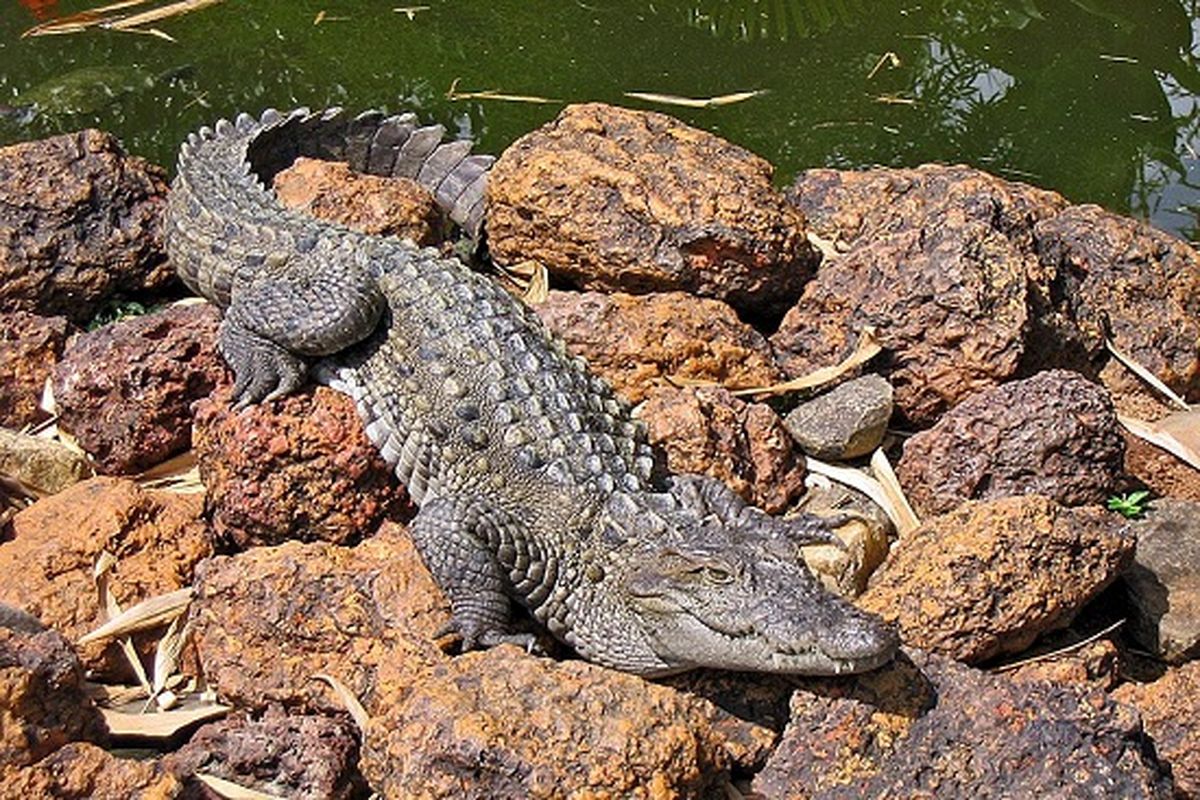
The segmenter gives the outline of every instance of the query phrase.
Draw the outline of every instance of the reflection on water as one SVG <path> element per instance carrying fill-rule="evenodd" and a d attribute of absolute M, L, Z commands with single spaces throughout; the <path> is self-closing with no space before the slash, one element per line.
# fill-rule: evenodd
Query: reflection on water
<path fill-rule="evenodd" d="M 536 4 L 511 0 L 466 4 L 428 0 L 428 9 L 406 14 L 367 0 L 234 0 L 160 25 L 176 41 L 96 30 L 82 35 L 20 39 L 48 3 L 0 1 L 0 106 L 23 110 L 59 85 L 83 100 L 0 119 L 0 142 L 96 124 L 115 132 L 133 149 L 167 165 L 185 132 L 218 116 L 275 105 L 408 107 L 479 138 L 484 149 L 496 151 L 556 114 L 560 106 L 446 98 L 455 79 L 460 90 L 495 90 L 575 101 L 598 100 L 664 110 L 746 146 L 776 163 L 781 182 L 811 166 L 911 165 L 927 161 L 962 162 L 1059 190 L 1071 198 L 1149 216 L 1162 227 L 1189 235 L 1195 227 L 1198 134 L 1197 0 L 930 0 L 919 4 L 892 0 L 624 0 Z M 627 90 L 702 98 L 749 90 L 767 92 L 737 104 L 704 110 L 656 106 L 624 97 Z M 87 4 L 61 0 L 58 13 L 73 13 Z"/>

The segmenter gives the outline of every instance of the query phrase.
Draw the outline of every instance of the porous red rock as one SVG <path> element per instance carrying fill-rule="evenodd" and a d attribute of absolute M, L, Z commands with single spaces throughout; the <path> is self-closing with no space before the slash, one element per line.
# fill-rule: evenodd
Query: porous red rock
<path fill-rule="evenodd" d="M 1099 688 L 1109 692 L 1121 681 L 1120 656 L 1118 648 L 1111 640 L 1101 639 L 1079 647 L 1071 647 L 1062 652 L 1043 655 L 1035 654 L 1012 669 L 1007 669 L 1002 673 L 1015 681 L 1042 681 Z"/>
<path fill-rule="evenodd" d="M 700 473 L 719 478 L 747 501 L 771 513 L 782 512 L 804 492 L 804 462 L 778 415 L 765 404 L 743 402 L 724 389 L 707 387 L 678 389 L 662 388 L 652 390 L 635 415 L 647 424 L 650 441 L 660 447 L 665 454 L 667 466 L 672 473 Z"/>
<path fill-rule="evenodd" d="M 989 499 L 1021 494 L 1042 494 L 1066 505 L 1102 504 L 1123 478 L 1123 438 L 1108 391 L 1075 372 L 1051 370 L 978 392 L 946 413 L 933 427 L 908 438 L 896 470 L 909 500 L 923 516 L 945 513 L 967 499 Z"/>
<path fill-rule="evenodd" d="M 591 368 L 608 380 L 622 397 L 637 404 L 655 387 L 669 386 L 668 379 L 690 380 L 717 383 L 730 387 L 768 385 L 780 380 L 782 373 L 774 363 L 772 353 L 763 336 L 739 319 L 733 309 L 721 301 L 696 297 L 679 291 L 634 296 L 626 293 L 570 292 L 551 290 L 546 300 L 533 307 L 547 327 L 566 342 L 571 352 L 587 359 Z"/>
<path fill-rule="evenodd" d="M 289 715 L 276 706 L 259 718 L 234 717 L 205 725 L 196 731 L 182 748 L 166 755 L 162 761 L 163 768 L 197 790 L 200 785 L 194 776 L 198 773 L 219 778 L 266 795 L 304 800 L 345 800 L 365 794 L 357 768 L 358 744 L 351 723 L 346 719 L 315 715 Z"/>
<path fill-rule="evenodd" d="M 377 670 L 385 660 L 407 668 L 410 680 L 446 655 L 436 646 L 435 634 L 448 620 L 448 604 L 432 580 L 403 529 L 388 525 L 377 535 L 353 547 L 293 542 L 210 559 L 198 571 L 193 612 L 197 650 L 208 682 L 222 698 L 242 708 L 262 709 L 272 704 L 318 711 L 342 711 L 341 703 L 324 684 L 311 679 L 320 672 L 337 678 L 371 709 L 374 702 Z"/>
<path fill-rule="evenodd" d="M 120 758 L 89 743 L 71 743 L 57 750 L 35 764 L 22 768 L 0 769 L 0 790 L 5 800 L 29 800 L 33 798 L 52 798 L 59 800 L 167 800 L 183 796 L 183 786 L 177 778 L 163 770 L 157 761 Z"/>
<path fill-rule="evenodd" d="M 1032 278 L 1041 269 L 1033 244 L 1034 222 L 1059 212 L 1066 204 L 1060 195 L 1001 180 L 971 168 L 928 165 L 914 169 L 855 172 L 813 169 L 800 175 L 788 195 L 822 237 L 840 240 L 842 253 L 826 259 L 770 340 L 782 365 L 793 377 L 838 362 L 852 351 L 867 328 L 872 328 L 887 353 L 884 373 L 896 390 L 896 407 L 915 425 L 930 425 L 942 412 L 973 393 L 1016 376 L 1026 353 L 1026 335 L 1032 319 L 1027 303 Z"/>
<path fill-rule="evenodd" d="M 1164 761 L 1170 764 L 1175 784 L 1177 798 L 1200 798 L 1200 661 L 1193 661 L 1170 669 L 1155 681 L 1145 684 L 1127 683 L 1117 688 L 1112 694 L 1113 699 L 1134 706 L 1141 715 L 1146 731 L 1153 740 L 1157 754 Z"/>
<path fill-rule="evenodd" d="M 1077 611 L 1107 586 L 1132 561 L 1136 539 L 1119 515 L 1096 508 L 1067 508 L 1036 494 L 989 501 L 969 501 L 948 514 L 926 519 L 920 527 L 900 541 L 859 601 L 862 607 L 898 624 L 904 642 L 971 663 L 1026 649 L 1041 633 L 1067 625 Z"/>
<path fill-rule="evenodd" d="M 516 797 L 531 798 L 588 797 L 656 798 L 717 796 L 728 780 L 733 761 L 724 743 L 727 733 L 722 722 L 754 727 L 733 719 L 704 700 L 631 676 L 578 661 L 559 662 L 534 658 L 509 645 L 484 652 L 473 652 L 442 663 L 412 686 L 405 684 L 405 668 L 390 660 L 381 665 L 379 681 L 385 696 L 367 730 L 361 768 L 373 788 L 385 796 L 403 796 L 416 787 L 427 798 L 464 798 Z"/>
<path fill-rule="evenodd" d="M 93 129 L 0 148 L 0 311 L 23 310 L 45 315 L 62 315 L 77 323 L 86 323 L 109 297 L 118 294 L 129 296 L 163 289 L 175 278 L 162 246 L 161 216 L 166 204 L 166 172 L 142 159 L 127 156 L 114 136 Z"/>
<path fill-rule="evenodd" d="M 76 338 L 55 368 L 53 382 L 60 427 L 71 434 L 95 462 L 100 471 L 109 474 L 129 474 L 141 471 L 191 447 L 192 402 L 206 396 L 228 377 L 226 369 L 215 348 L 220 314 L 209 304 L 175 305 L 158 312 L 120 321 Z"/>
<path fill-rule="evenodd" d="M 17 631 L 0 624 L 0 766 L 28 766 L 70 741 L 106 742 L 108 731 L 99 711 L 85 691 L 83 669 L 69 642 L 57 631 Z"/>
<path fill-rule="evenodd" d="M 1190 244 L 1156 229 L 1141 221 L 1108 212 L 1094 205 L 1073 206 L 1036 224 L 1034 232 L 1037 250 L 1046 274 L 1053 279 L 1059 313 L 1069 319 L 1078 332 L 1077 341 L 1089 354 L 1104 354 L 1106 339 L 1181 395 L 1192 401 L 1200 400 L 1200 254 Z M 1138 378 L 1128 373 L 1109 387 L 1115 392 L 1140 389 Z"/>
<path fill-rule="evenodd" d="M 553 122 L 524 136 L 506 150 L 489 175 L 487 225 L 490 252 L 499 263 L 512 264 L 531 259 L 542 263 L 552 274 L 582 288 L 640 293 L 678 290 L 720 299 L 758 316 L 784 310 L 795 298 L 817 259 L 805 236 L 803 219 L 772 186 L 772 167 L 764 160 L 713 135 L 688 126 L 666 115 L 592 103 L 568 106 Z"/>
<path fill-rule="evenodd" d="M 72 328 L 65 317 L 44 317 L 21 311 L 0 313 L 0 426 L 18 428 L 36 423 L 50 416 L 38 406 L 45 383 L 54 365 L 61 357 Z"/>
<path fill-rule="evenodd" d="M 238 412 L 231 409 L 228 389 L 196 404 L 194 445 L 200 473 L 208 492 L 207 506 L 217 537 L 239 549 L 296 539 L 306 541 L 323 540 L 346 545 L 369 535 L 386 519 L 397 519 L 412 515 L 406 492 L 368 439 L 352 402 L 347 396 L 319 386 L 266 404 L 256 404 Z"/>
<path fill-rule="evenodd" d="M 116 556 L 117 564 L 109 580 L 111 595 L 125 608 L 143 600 L 190 586 L 195 565 L 212 551 L 201 516 L 202 496 L 143 490 L 126 479 L 93 478 L 39 501 L 18 513 L 12 520 L 13 540 L 0 544 L 0 600 L 30 612 L 73 641 L 105 622 L 92 572 L 103 552 Z M 116 643 L 93 642 L 78 648 L 85 666 L 102 676 L 129 678 L 129 666 Z M 153 648 L 161 630 L 132 636 L 142 652 L 153 661 Z"/>
<path fill-rule="evenodd" d="M 888 798 L 1074 798 L 1111 797 L 1169 799 L 1172 795 L 1169 773 L 1153 752 L 1133 710 L 1108 699 L 1100 689 L 1032 681 L 1014 681 L 967 667 L 938 656 L 913 652 L 890 666 L 848 681 L 830 679 L 807 681 L 808 689 L 793 693 L 791 720 L 766 768 L 754 777 L 752 789 L 765 797 L 804 797 L 816 800 L 870 800 Z"/>
<path fill-rule="evenodd" d="M 278 199 L 286 207 L 369 234 L 407 238 L 420 245 L 434 245 L 439 241 L 444 222 L 430 192 L 411 179 L 374 176 L 353 172 L 347 164 L 299 157 L 292 165 L 275 176 L 273 186 Z"/>

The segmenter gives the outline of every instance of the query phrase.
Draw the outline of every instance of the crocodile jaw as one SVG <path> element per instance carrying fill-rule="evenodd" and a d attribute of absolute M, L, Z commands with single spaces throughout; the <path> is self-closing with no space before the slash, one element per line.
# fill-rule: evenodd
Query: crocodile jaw
<path fill-rule="evenodd" d="M 898 651 L 899 639 L 893 628 L 821 587 L 802 563 L 789 563 L 757 553 L 740 560 L 723 555 L 724 564 L 737 566 L 722 570 L 719 583 L 692 573 L 681 573 L 674 561 L 679 553 L 671 552 L 668 564 L 650 558 L 624 580 L 631 616 L 638 622 L 657 657 L 669 666 L 661 674 L 699 667 L 812 675 L 839 675 L 866 672 L 888 663 Z"/>

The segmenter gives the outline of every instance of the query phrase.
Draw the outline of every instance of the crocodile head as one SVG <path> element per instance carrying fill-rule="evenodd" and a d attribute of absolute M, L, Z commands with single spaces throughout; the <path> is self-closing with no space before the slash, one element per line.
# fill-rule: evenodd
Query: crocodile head
<path fill-rule="evenodd" d="M 681 529 L 678 525 L 632 559 L 619 580 L 628 612 L 641 628 L 646 642 L 664 667 L 654 672 L 669 673 L 697 667 L 817 675 L 836 675 L 869 671 L 890 661 L 900 645 L 896 632 L 875 616 L 861 610 L 826 589 L 810 573 L 795 546 L 782 546 L 778 539 L 754 537 L 709 519 Z"/>

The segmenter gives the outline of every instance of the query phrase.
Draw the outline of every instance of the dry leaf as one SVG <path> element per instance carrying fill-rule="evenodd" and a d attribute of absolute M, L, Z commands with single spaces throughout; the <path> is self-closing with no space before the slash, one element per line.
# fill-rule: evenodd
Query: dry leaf
<path fill-rule="evenodd" d="M 1150 422 L 1118 414 L 1118 421 L 1133 434 L 1169 452 L 1194 468 L 1200 471 L 1200 409 L 1177 412 L 1155 422 Z"/>
<path fill-rule="evenodd" d="M 884 507 L 896 528 L 898 535 L 903 536 L 911 532 L 920 526 L 920 519 L 912 508 L 886 455 L 881 448 L 877 448 L 871 457 L 870 462 L 873 474 L 888 499 L 890 505 Z"/>
<path fill-rule="evenodd" d="M 864 494 L 884 511 L 899 532 L 903 524 L 907 524 L 907 516 L 895 506 L 888 492 L 878 480 L 858 469 L 833 465 L 816 459 L 810 456 L 805 458 L 806 466 L 809 471 L 850 487 Z"/>
<path fill-rule="evenodd" d="M 218 704 L 206 705 L 187 709 L 139 714 L 105 708 L 100 709 L 112 735 L 118 737 L 138 737 L 152 739 L 169 739 L 183 729 L 198 722 L 223 716 L 233 709 L 229 706 Z"/>
<path fill-rule="evenodd" d="M 77 643 L 81 645 L 93 641 L 106 639 L 164 625 L 177 618 L 185 612 L 192 598 L 192 589 L 189 587 L 147 599 L 120 613 L 99 627 L 85 635 Z"/>
<path fill-rule="evenodd" d="M 350 689 L 338 679 L 328 674 L 321 673 L 312 675 L 313 679 L 323 681 L 332 688 L 354 720 L 361 733 L 365 735 L 370 718 L 362 704 Z"/>

